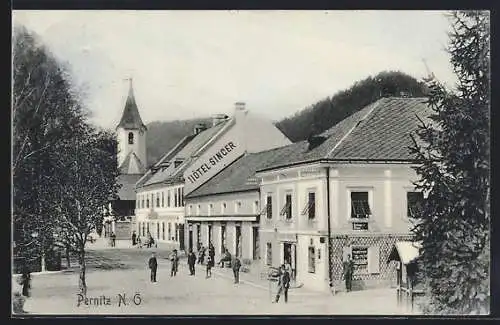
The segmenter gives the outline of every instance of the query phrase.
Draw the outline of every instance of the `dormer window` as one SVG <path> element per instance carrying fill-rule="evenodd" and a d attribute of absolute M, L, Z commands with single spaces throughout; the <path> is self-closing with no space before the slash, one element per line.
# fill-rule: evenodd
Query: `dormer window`
<path fill-rule="evenodd" d="M 134 144 L 134 136 L 133 132 L 129 132 L 128 135 L 128 144 Z"/>

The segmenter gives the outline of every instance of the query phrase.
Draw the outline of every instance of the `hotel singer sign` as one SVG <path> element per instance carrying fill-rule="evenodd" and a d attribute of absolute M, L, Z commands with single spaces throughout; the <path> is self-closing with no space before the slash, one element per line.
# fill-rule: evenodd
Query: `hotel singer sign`
<path fill-rule="evenodd" d="M 228 140 L 220 142 L 214 145 L 195 162 L 184 174 L 185 184 L 184 193 L 188 193 L 195 189 L 238 158 L 244 153 L 244 148 L 236 139 Z"/>

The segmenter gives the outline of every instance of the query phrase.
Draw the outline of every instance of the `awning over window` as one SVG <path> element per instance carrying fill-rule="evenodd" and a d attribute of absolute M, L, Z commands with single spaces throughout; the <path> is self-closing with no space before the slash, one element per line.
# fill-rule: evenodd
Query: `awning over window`
<path fill-rule="evenodd" d="M 403 241 L 399 242 L 396 242 L 388 258 L 387 263 L 391 261 L 401 261 L 405 266 L 414 260 L 419 256 L 419 249 L 422 247 L 419 243 L 407 241 Z"/>

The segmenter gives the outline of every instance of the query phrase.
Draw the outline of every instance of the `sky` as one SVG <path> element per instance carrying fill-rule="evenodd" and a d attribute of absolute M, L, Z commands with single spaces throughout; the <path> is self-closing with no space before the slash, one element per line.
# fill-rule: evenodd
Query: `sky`
<path fill-rule="evenodd" d="M 69 65 L 75 84 L 85 92 L 85 103 L 92 113 L 93 122 L 103 127 L 113 128 L 119 123 L 129 87 L 128 78 L 133 78 L 135 97 L 144 123 L 205 117 L 219 113 L 232 114 L 235 101 L 244 101 L 247 109 L 275 121 L 291 115 L 324 98 L 346 89 L 356 82 L 385 70 L 398 70 L 420 79 L 428 74 L 424 61 L 439 80 L 453 87 L 455 79 L 445 48 L 448 42 L 449 22 L 442 11 L 180 11 L 45 11 L 13 11 L 13 23 L 19 23 L 38 34 L 54 55 Z"/>

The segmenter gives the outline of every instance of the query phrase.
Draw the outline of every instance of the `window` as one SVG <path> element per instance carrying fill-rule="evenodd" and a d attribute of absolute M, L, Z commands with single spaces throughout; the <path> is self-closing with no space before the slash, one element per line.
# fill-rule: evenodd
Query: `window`
<path fill-rule="evenodd" d="M 142 223 L 142 236 L 144 237 L 146 235 L 145 228 L 145 223 Z"/>
<path fill-rule="evenodd" d="M 254 201 L 254 205 L 253 210 L 255 214 L 259 211 L 259 201 Z"/>
<path fill-rule="evenodd" d="M 212 225 L 209 224 L 207 228 L 209 229 L 207 229 L 208 233 L 208 241 L 207 245 L 208 244 L 212 242 Z"/>
<path fill-rule="evenodd" d="M 199 203 L 197 206 L 197 215 L 200 215 L 201 210 L 201 206 Z"/>
<path fill-rule="evenodd" d="M 308 219 L 311 220 L 315 218 L 316 212 L 315 192 L 309 192 L 308 195 L 308 200 L 306 205 L 303 211 L 302 212 L 303 215 L 308 215 Z"/>
<path fill-rule="evenodd" d="M 185 207 L 184 206 L 184 195 L 183 188 L 180 188 L 180 196 L 181 206 Z"/>
<path fill-rule="evenodd" d="M 410 218 L 417 218 L 422 208 L 423 200 L 423 193 L 421 192 L 407 192 L 407 217 Z"/>
<path fill-rule="evenodd" d="M 286 219 L 291 219 L 292 217 L 292 195 L 290 194 L 286 194 L 285 199 L 285 204 L 282 209 L 280 213 L 280 215 L 285 216 Z"/>
<path fill-rule="evenodd" d="M 192 205 L 189 205 L 188 208 L 188 215 L 192 215 Z"/>
<path fill-rule="evenodd" d="M 168 190 L 167 195 L 167 207 L 170 207 L 171 205 L 171 192 L 172 191 Z"/>
<path fill-rule="evenodd" d="M 272 196 L 270 195 L 268 195 L 266 199 L 266 213 L 267 219 L 272 219 Z"/>
<path fill-rule="evenodd" d="M 241 201 L 240 203 L 239 201 L 235 203 L 235 213 L 239 213 L 240 211 L 241 205 Z"/>
<path fill-rule="evenodd" d="M 209 204 L 208 205 L 208 216 L 211 216 L 212 214 L 213 208 L 213 204 L 211 203 Z"/>
<path fill-rule="evenodd" d="M 351 218 L 358 219 L 362 219 L 367 218 L 372 214 L 371 211 L 369 204 L 368 197 L 368 192 L 351 192 Z"/>
<path fill-rule="evenodd" d="M 161 206 L 163 209 L 164 205 L 164 193 L 162 190 L 161 195 Z"/>
<path fill-rule="evenodd" d="M 146 208 L 149 208 L 149 195 L 146 200 Z"/>
<path fill-rule="evenodd" d="M 178 225 L 176 222 L 175 227 L 175 241 L 178 241 Z"/>
<path fill-rule="evenodd" d="M 221 244 L 222 242 L 221 249 L 221 253 L 224 253 L 226 248 L 226 227 L 224 223 L 222 226 L 221 224 Z"/>
<path fill-rule="evenodd" d="M 129 132 L 128 135 L 128 144 L 134 144 L 134 134 L 131 132 Z"/>
<path fill-rule="evenodd" d="M 225 202 L 223 204 L 222 202 L 221 209 L 221 214 L 224 214 L 227 206 Z"/>
<path fill-rule="evenodd" d="M 178 207 L 178 197 L 177 193 L 178 195 L 177 189 L 174 189 L 174 207 Z"/>
<path fill-rule="evenodd" d="M 308 251 L 308 272 L 311 273 L 315 273 L 316 256 L 315 255 L 315 247 L 313 246 L 309 246 Z"/>
<path fill-rule="evenodd" d="M 165 240 L 165 222 L 162 222 L 162 240 Z"/>
<path fill-rule="evenodd" d="M 157 193 L 156 196 L 156 207 L 159 207 L 160 205 L 160 200 L 159 193 Z"/>
<path fill-rule="evenodd" d="M 266 243 L 266 265 L 271 266 L 272 264 L 272 246 L 270 242 Z"/>
<path fill-rule="evenodd" d="M 168 240 L 172 240 L 173 239 L 172 236 L 171 231 L 172 231 L 171 227 L 171 223 L 169 221 L 168 226 Z"/>

